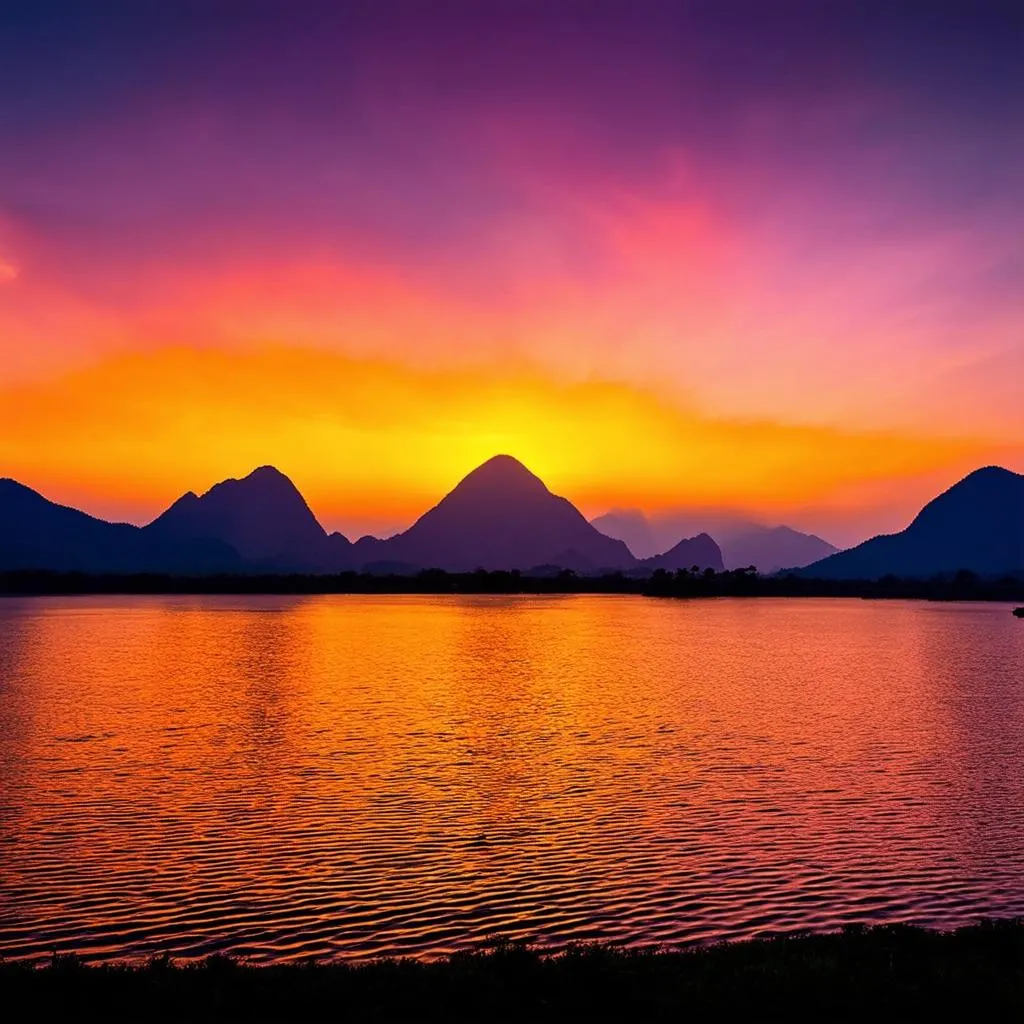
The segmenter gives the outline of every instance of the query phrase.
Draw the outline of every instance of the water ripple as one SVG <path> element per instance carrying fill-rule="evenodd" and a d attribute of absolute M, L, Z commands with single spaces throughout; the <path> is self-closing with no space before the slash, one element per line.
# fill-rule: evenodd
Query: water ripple
<path fill-rule="evenodd" d="M 1024 632 L 1003 607 L 822 601 L 744 601 L 662 602 L 632 598 L 153 598 L 0 600 L 0 956 L 30 958 L 70 949 L 96 959 L 230 952 L 264 962 L 317 957 L 436 956 L 506 937 L 558 947 L 580 940 L 672 945 L 883 920 L 953 927 L 982 915 L 1024 915 Z"/>

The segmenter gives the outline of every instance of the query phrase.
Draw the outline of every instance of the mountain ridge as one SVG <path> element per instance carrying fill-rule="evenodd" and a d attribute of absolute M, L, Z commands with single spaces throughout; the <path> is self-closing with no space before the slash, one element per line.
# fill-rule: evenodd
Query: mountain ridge
<path fill-rule="evenodd" d="M 0 480 L 0 567 L 7 569 L 41 569 L 90 572 L 167 572 L 200 573 L 238 571 L 243 562 L 235 549 L 216 541 L 203 539 L 174 542 L 146 533 L 144 529 L 131 524 L 108 522 L 71 507 L 52 502 L 34 489 L 9 478 Z"/>
<path fill-rule="evenodd" d="M 987 577 L 1024 570 L 1024 476 L 998 466 L 986 466 L 973 471 L 927 503 L 902 532 L 878 536 L 798 570 L 797 575 L 826 579 L 873 579 L 887 575 L 921 577 L 967 570 Z"/>
<path fill-rule="evenodd" d="M 784 525 L 768 526 L 733 515 L 728 516 L 702 511 L 667 513 L 657 519 L 657 537 L 654 525 L 640 509 L 614 509 L 591 520 L 591 524 L 608 535 L 625 541 L 634 555 L 643 561 L 659 555 L 679 543 L 678 538 L 693 537 L 683 528 L 700 524 L 694 535 L 706 534 L 712 537 L 719 548 L 724 569 L 734 569 L 755 566 L 761 574 L 770 574 L 783 568 L 803 566 L 837 552 L 838 548 L 814 534 L 805 533 Z M 665 535 L 675 538 L 665 548 Z"/>
<path fill-rule="evenodd" d="M 188 490 L 145 527 L 108 522 L 55 502 L 14 479 L 0 478 L 0 568 L 96 572 L 158 572 L 185 575 L 224 572 L 304 572 L 317 574 L 353 570 L 387 573 L 437 568 L 456 573 L 485 569 L 549 570 L 560 566 L 589 575 L 623 570 L 631 574 L 692 568 L 733 568 L 720 545 L 707 532 L 683 540 L 659 554 L 637 560 L 624 542 L 598 531 L 570 501 L 550 491 L 543 481 L 510 455 L 499 455 L 474 468 L 406 530 L 385 539 L 366 536 L 353 543 L 338 532 L 328 534 L 291 480 L 274 467 L 261 466 L 244 477 L 222 480 L 201 495 Z M 1024 476 L 991 465 L 974 471 L 925 505 L 904 531 L 875 538 L 792 571 L 825 579 L 867 579 L 885 575 L 924 576 L 967 570 L 989 576 L 1024 571 Z M 765 529 L 785 537 L 796 532 L 779 527 Z M 801 545 L 809 539 L 826 544 L 810 535 L 796 535 Z"/>
<path fill-rule="evenodd" d="M 143 529 L 155 535 L 174 540 L 216 539 L 233 547 L 246 561 L 269 568 L 300 571 L 335 565 L 345 567 L 350 542 L 340 534 L 328 535 L 293 482 L 274 467 L 264 464 L 241 478 L 229 478 L 213 485 L 200 496 L 189 490 Z"/>

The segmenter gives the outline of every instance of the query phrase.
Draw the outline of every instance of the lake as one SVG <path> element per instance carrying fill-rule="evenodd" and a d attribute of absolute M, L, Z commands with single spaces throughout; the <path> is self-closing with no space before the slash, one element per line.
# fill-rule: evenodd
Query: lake
<path fill-rule="evenodd" d="M 904 921 L 947 927 L 989 916 L 1024 915 L 1024 627 L 1005 606 L 795 599 L 676 601 L 627 596 L 501 597 L 153 597 L 0 599 L 0 956 L 29 957 L 73 950 L 92 958 L 140 957 L 164 950 L 185 958 L 225 950 L 260 962 L 305 957 L 435 956 L 502 937 L 558 946 L 574 940 L 677 944 L 865 922 Z"/>

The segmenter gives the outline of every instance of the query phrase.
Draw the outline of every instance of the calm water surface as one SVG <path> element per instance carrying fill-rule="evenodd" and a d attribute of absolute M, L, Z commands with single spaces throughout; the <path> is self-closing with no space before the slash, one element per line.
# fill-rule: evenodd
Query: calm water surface
<path fill-rule="evenodd" d="M 985 915 L 1024 915 L 1024 627 L 1004 606 L 816 600 L 686 601 L 585 597 L 116 598 L 0 600 L 0 955 L 19 957 L 72 949 L 94 957 L 140 956 L 163 950 L 189 957 L 225 949 L 263 961 L 308 956 L 436 955 L 502 935 L 554 945 L 577 939 L 669 944 L 894 919 L 949 927 Z"/>

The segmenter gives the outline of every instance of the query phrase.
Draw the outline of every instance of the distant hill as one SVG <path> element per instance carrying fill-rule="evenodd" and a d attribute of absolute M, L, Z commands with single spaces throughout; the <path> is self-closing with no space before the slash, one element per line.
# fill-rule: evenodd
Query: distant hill
<path fill-rule="evenodd" d="M 753 565 L 763 574 L 772 574 L 784 568 L 805 566 L 837 552 L 838 548 L 816 535 L 799 532 L 786 526 L 768 527 L 750 523 L 749 528 L 735 532 L 722 540 L 720 544 L 726 569 L 743 568 Z"/>
<path fill-rule="evenodd" d="M 722 553 L 717 543 L 705 532 L 695 537 L 682 540 L 667 552 L 642 560 L 641 565 L 652 570 L 662 569 L 673 572 L 682 569 L 690 569 L 696 567 L 702 570 L 710 568 L 716 571 L 722 571 L 724 567 Z"/>
<path fill-rule="evenodd" d="M 817 536 L 800 532 L 786 526 L 769 527 L 723 511 L 678 511 L 657 516 L 653 522 L 637 509 L 616 509 L 591 521 L 594 526 L 609 536 L 624 540 L 636 557 L 645 560 L 655 554 L 663 544 L 678 543 L 673 539 L 686 535 L 686 531 L 710 535 L 718 546 L 725 569 L 744 568 L 753 565 L 763 574 L 769 574 L 781 568 L 803 566 L 837 552 L 837 548 Z"/>
<path fill-rule="evenodd" d="M 367 562 L 403 563 L 452 571 L 472 571 L 476 569 L 523 569 L 569 561 L 576 570 L 586 566 L 591 571 L 634 567 L 636 561 L 624 543 L 598 532 L 568 500 L 555 495 L 519 461 L 507 455 L 497 455 L 471 472 L 447 495 L 406 531 L 382 541 L 361 540 L 356 544 L 357 556 Z"/>
<path fill-rule="evenodd" d="M 240 570 L 243 561 L 232 547 L 214 539 L 176 538 L 156 536 L 133 525 L 108 523 L 77 510 L 51 502 L 35 491 L 11 479 L 0 479 L 0 569 L 42 569 L 104 573 L 168 572 L 194 574 Z"/>
<path fill-rule="evenodd" d="M 985 576 L 996 576 L 1024 569 L 1024 476 L 999 467 L 988 467 L 975 471 L 927 504 L 909 526 L 900 533 L 876 537 L 846 551 L 840 552 L 801 569 L 798 575 L 824 579 L 876 579 L 886 575 L 921 577 L 966 570 Z"/>
<path fill-rule="evenodd" d="M 260 568 L 303 571 L 338 571 L 352 564 L 351 544 L 340 534 L 327 535 L 299 491 L 289 478 L 273 467 L 264 465 L 241 479 L 229 479 L 215 485 L 201 496 L 187 492 L 144 529 L 147 534 L 166 539 L 216 539 L 232 546 L 249 563 Z"/>
<path fill-rule="evenodd" d="M 635 509 L 614 509 L 591 520 L 591 525 L 607 536 L 621 540 L 626 543 L 635 558 L 642 559 L 657 555 L 663 548 L 656 538 L 650 522 L 642 511 Z"/>

